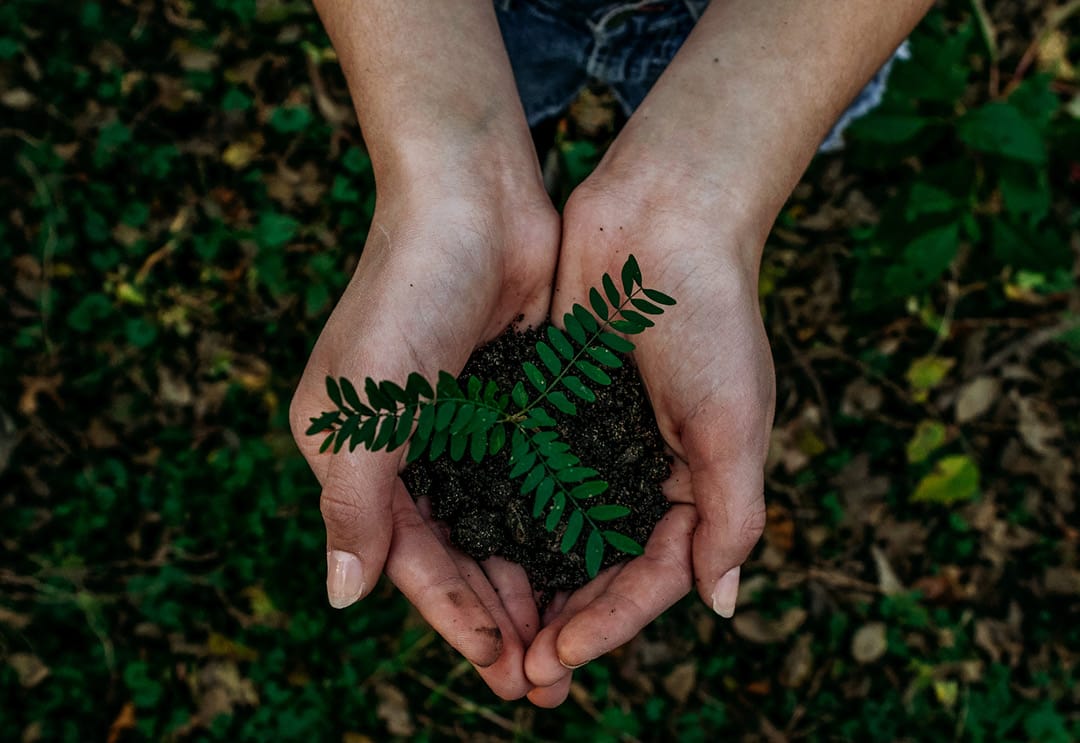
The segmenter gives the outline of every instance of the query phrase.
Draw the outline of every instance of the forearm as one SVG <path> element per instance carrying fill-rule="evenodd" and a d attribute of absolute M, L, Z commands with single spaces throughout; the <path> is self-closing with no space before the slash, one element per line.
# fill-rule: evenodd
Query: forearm
<path fill-rule="evenodd" d="M 602 167 L 619 177 L 632 178 L 654 193 L 682 194 L 685 201 L 703 200 L 702 206 L 715 206 L 718 199 L 743 214 L 759 233 L 748 237 L 748 243 L 763 244 L 766 231 L 839 114 L 897 47 L 931 5 L 930 0 L 894 0 L 890 2 L 839 0 L 824 4 L 793 0 L 713 0 L 692 34 L 621 134 Z"/>
<path fill-rule="evenodd" d="M 401 173 L 413 178 L 430 171 L 460 168 L 484 173 L 493 178 L 520 178 L 523 169 L 539 178 L 529 135 L 510 66 L 490 0 L 450 0 L 419 2 L 404 0 L 315 0 L 315 5 L 337 51 L 352 96 L 377 179 L 381 183 Z"/>

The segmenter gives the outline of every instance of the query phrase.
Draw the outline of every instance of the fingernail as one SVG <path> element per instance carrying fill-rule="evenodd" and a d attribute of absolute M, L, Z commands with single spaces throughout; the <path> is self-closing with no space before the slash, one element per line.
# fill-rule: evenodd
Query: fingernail
<path fill-rule="evenodd" d="M 361 563 L 357 556 L 349 552 L 338 550 L 334 550 L 327 553 L 327 587 L 328 599 L 331 606 L 338 609 L 342 609 L 354 603 L 363 594 L 364 584 Z"/>
<path fill-rule="evenodd" d="M 735 611 L 741 567 L 737 566 L 726 573 L 718 580 L 711 597 L 713 609 L 720 617 L 731 618 Z"/>
<path fill-rule="evenodd" d="M 561 665 L 565 668 L 569 670 L 575 670 L 582 667 L 590 661 L 585 661 L 576 665 L 570 665 L 565 662 L 560 658 L 559 661 Z"/>

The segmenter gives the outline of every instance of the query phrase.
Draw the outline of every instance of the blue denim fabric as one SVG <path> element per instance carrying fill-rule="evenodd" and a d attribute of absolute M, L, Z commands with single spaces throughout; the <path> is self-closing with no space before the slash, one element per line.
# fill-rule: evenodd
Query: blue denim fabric
<path fill-rule="evenodd" d="M 591 81 L 607 84 L 628 116 L 634 111 L 679 49 L 710 0 L 643 0 L 616 2 L 609 0 L 495 0 L 497 15 L 530 126 L 560 113 L 572 102 L 584 85 Z M 907 57 L 906 43 L 880 70 L 840 118 L 820 149 L 827 152 L 843 146 L 842 132 L 850 122 L 876 107 L 880 101 L 894 60 Z"/>

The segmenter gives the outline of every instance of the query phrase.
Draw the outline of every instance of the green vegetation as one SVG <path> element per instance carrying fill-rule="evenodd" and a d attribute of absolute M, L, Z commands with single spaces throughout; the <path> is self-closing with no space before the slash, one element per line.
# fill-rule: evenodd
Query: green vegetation
<path fill-rule="evenodd" d="M 327 393 L 336 408 L 311 419 L 308 436 L 327 433 L 319 450 L 338 452 L 347 444 L 351 451 L 361 444 L 370 451 L 393 450 L 409 443 L 406 463 L 426 455 L 433 461 L 447 453 L 456 462 L 468 454 L 477 464 L 511 444 L 508 479 L 524 478 L 520 488 L 521 495 L 533 493 L 532 518 L 544 517 L 545 530 L 553 533 L 569 513 L 560 542 L 561 552 L 568 553 L 586 531 L 585 565 L 588 577 L 596 577 L 602 563 L 606 544 L 631 555 L 643 554 L 643 546 L 618 530 L 602 528 L 601 524 L 622 518 L 631 512 L 627 506 L 586 502 L 609 489 L 596 470 L 585 466 L 558 437 L 555 420 L 544 406 L 545 402 L 567 416 L 577 416 L 577 406 L 561 387 L 585 403 L 596 401 L 595 392 L 573 371 L 578 371 L 592 385 L 609 386 L 613 381 L 601 367 L 618 368 L 624 365 L 618 354 L 632 353 L 635 344 L 614 332 L 635 335 L 656 324 L 647 315 L 658 316 L 676 300 L 657 290 L 644 288 L 637 260 L 630 254 L 621 271 L 622 293 L 609 274 L 602 274 L 603 294 L 594 286 L 589 293 L 590 310 L 578 303 L 563 318 L 565 331 L 551 324 L 544 327 L 548 340 L 535 343 L 537 358 L 548 374 L 532 361 L 522 362 L 522 373 L 537 393 L 532 399 L 521 380 L 507 394 L 493 381 L 470 375 L 463 388 L 452 374 L 441 370 L 435 388 L 419 373 L 411 373 L 403 387 L 390 380 L 364 380 L 365 404 L 350 379 L 326 377 Z"/>
<path fill-rule="evenodd" d="M 577 672 L 570 701 L 551 713 L 497 700 L 387 584 L 351 611 L 326 607 L 317 485 L 288 433 L 288 400 L 325 318 L 355 265 L 374 204 L 372 175 L 333 54 L 308 3 L 260 1 L 78 3 L 0 2 L 0 451 L 0 739 L 5 740 L 510 740 L 704 740 L 727 739 L 1054 741 L 1080 740 L 1080 575 L 1077 568 L 1080 417 L 1080 292 L 1080 98 L 1076 4 L 946 2 L 914 33 L 912 59 L 897 66 L 883 107 L 850 129 L 844 154 L 818 157 L 786 206 L 766 247 L 761 302 L 776 357 L 779 407 L 767 478 L 769 522 L 764 539 L 743 570 L 743 595 L 733 621 L 720 621 L 694 596 L 677 605 L 627 646 Z M 556 144 L 569 187 L 604 148 L 607 130 L 578 114 L 563 123 Z"/>

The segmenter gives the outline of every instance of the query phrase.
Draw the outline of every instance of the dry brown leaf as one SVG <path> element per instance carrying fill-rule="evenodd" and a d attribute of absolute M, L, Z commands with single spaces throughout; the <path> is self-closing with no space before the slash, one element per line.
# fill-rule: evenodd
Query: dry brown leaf
<path fill-rule="evenodd" d="M 131 702 L 126 702 L 110 727 L 107 739 L 107 743 L 117 743 L 124 731 L 134 729 L 137 723 L 134 704 Z"/>
<path fill-rule="evenodd" d="M 783 641 L 802 626 L 807 617 L 807 611 L 801 607 L 793 607 L 785 612 L 779 619 L 767 619 L 760 612 L 752 610 L 736 614 L 732 621 L 735 632 L 743 639 L 760 644 L 770 644 Z"/>
<path fill-rule="evenodd" d="M 787 688 L 796 688 L 802 686 L 809 678 L 813 670 L 812 633 L 803 633 L 796 640 L 788 654 L 779 673 L 779 682 Z"/>
<path fill-rule="evenodd" d="M 400 689 L 384 682 L 378 682 L 376 686 L 376 694 L 379 700 L 376 710 L 376 715 L 385 722 L 389 733 L 396 736 L 411 737 L 416 730 L 408 706 L 408 699 Z"/>
<path fill-rule="evenodd" d="M 983 415 L 1000 396 L 1000 383 L 996 378 L 983 376 L 975 378 L 962 387 L 956 399 L 956 421 L 961 424 L 969 422 Z"/>
<path fill-rule="evenodd" d="M 1055 566 L 1045 569 L 1044 580 L 1047 591 L 1051 593 L 1068 596 L 1080 596 L 1080 571 L 1075 568 L 1063 566 Z"/>
<path fill-rule="evenodd" d="M 690 695 L 696 686 L 697 662 L 692 660 L 680 664 L 664 677 L 662 683 L 666 692 L 681 705 L 686 703 Z"/>
<path fill-rule="evenodd" d="M 862 664 L 872 663 L 880 659 L 887 650 L 887 626 L 882 622 L 871 622 L 859 628 L 855 633 L 852 640 L 851 651 L 855 660 Z"/>
<path fill-rule="evenodd" d="M 886 555 L 877 545 L 871 547 L 871 554 L 874 560 L 878 575 L 878 586 L 882 593 L 886 595 L 896 595 L 904 592 L 905 588 L 896 575 Z"/>
<path fill-rule="evenodd" d="M 24 88 L 12 88 L 0 94 L 0 103 L 9 108 L 21 111 L 27 110 L 36 103 L 36 98 L 29 91 Z"/>
<path fill-rule="evenodd" d="M 26 416 L 31 416 L 36 413 L 38 406 L 38 397 L 43 394 L 49 396 L 58 406 L 63 407 L 58 391 L 63 381 L 63 375 L 58 373 L 50 376 L 24 376 L 19 378 L 23 386 L 23 392 L 20 398 L 18 408 L 21 413 Z"/>
<path fill-rule="evenodd" d="M 20 684 L 25 688 L 32 688 L 40 683 L 49 675 L 50 671 L 43 661 L 34 654 L 22 652 L 16 652 L 8 656 L 7 662 L 16 672 Z"/>

